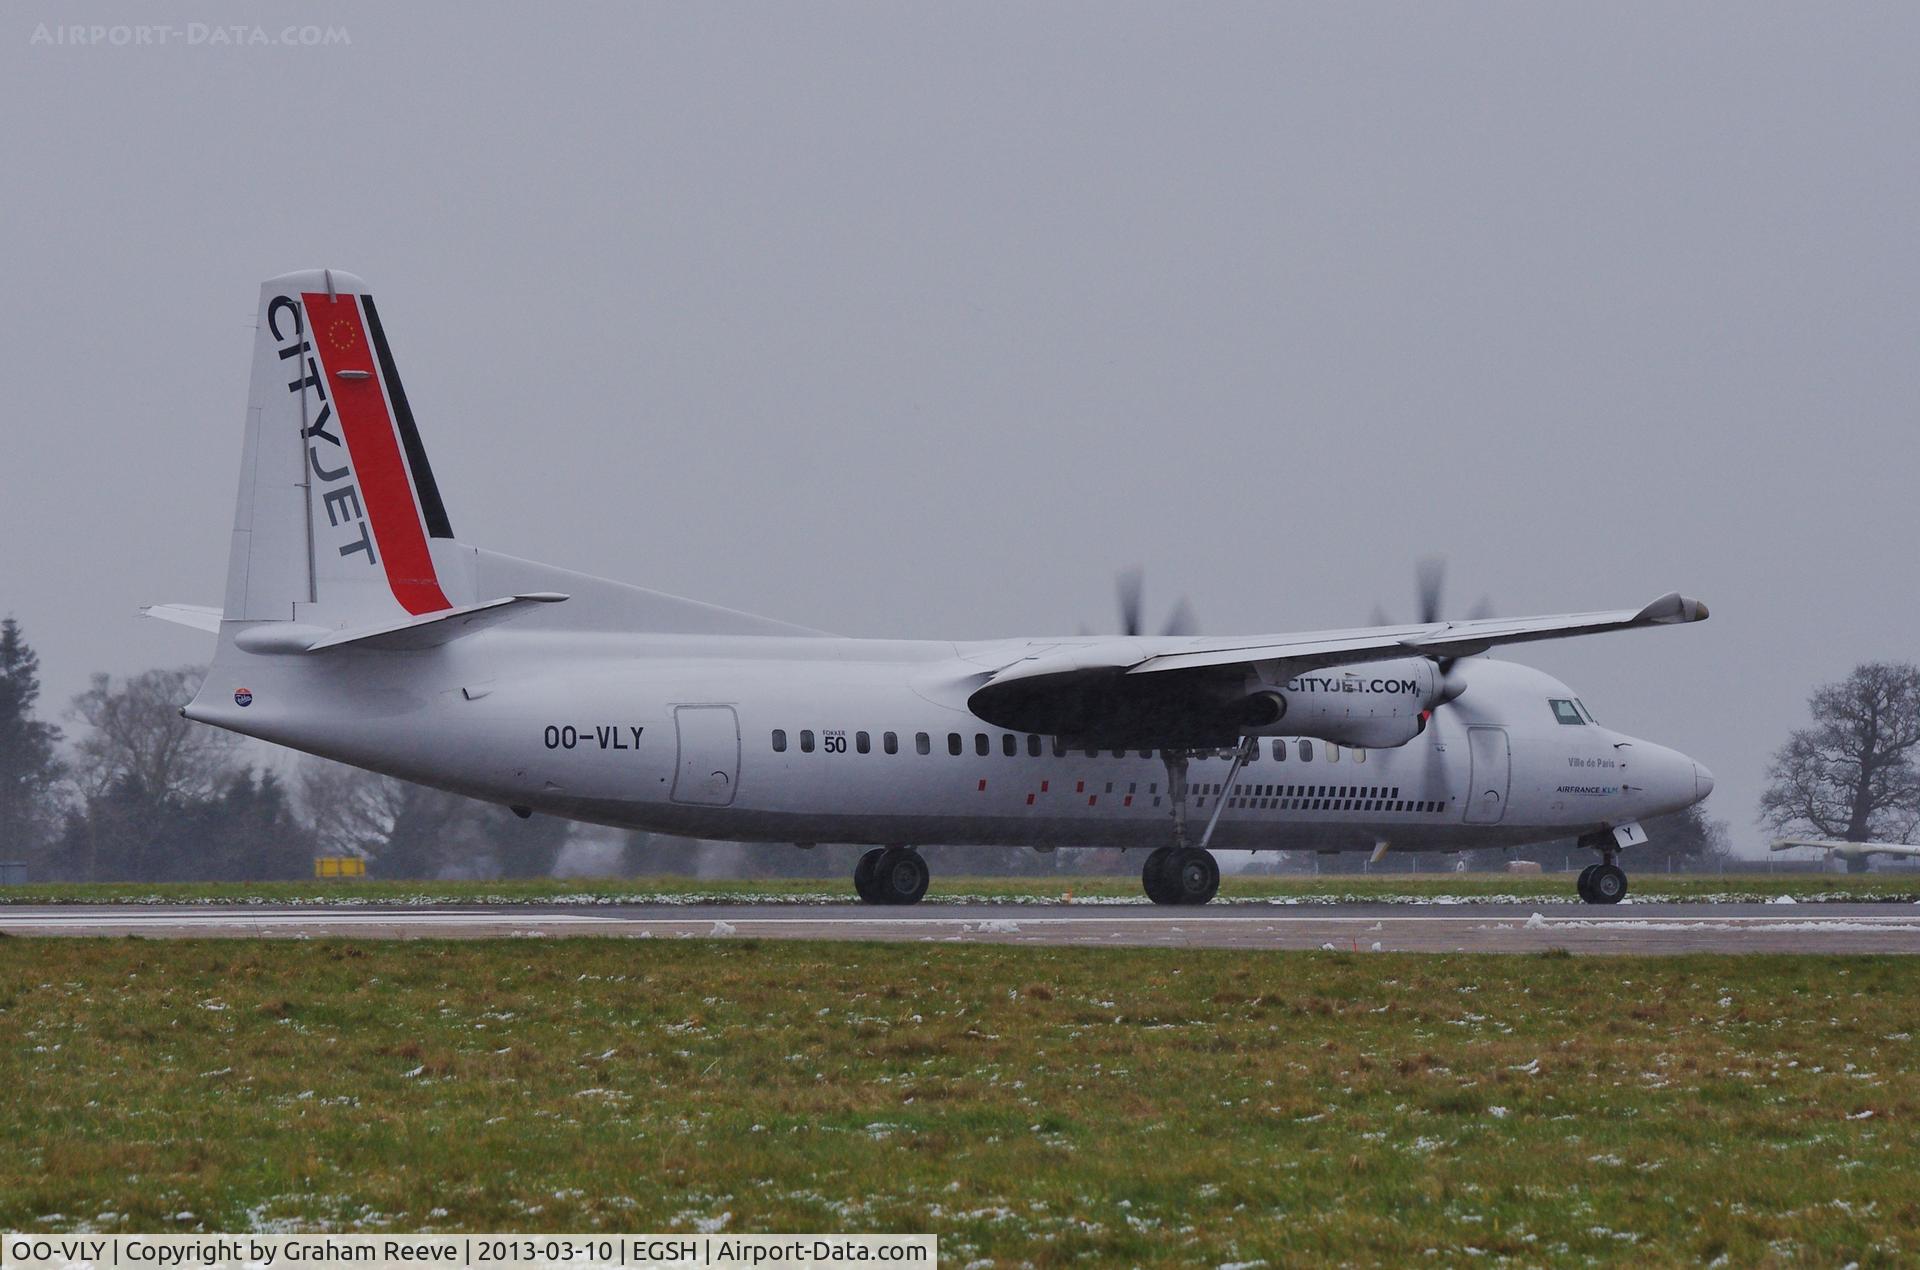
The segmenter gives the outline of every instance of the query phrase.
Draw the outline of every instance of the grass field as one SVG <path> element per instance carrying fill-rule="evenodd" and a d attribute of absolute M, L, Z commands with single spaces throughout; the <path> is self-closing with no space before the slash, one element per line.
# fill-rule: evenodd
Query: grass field
<path fill-rule="evenodd" d="M 253 902 L 283 904 L 332 904 L 362 902 L 401 904 L 701 902 L 848 902 L 854 899 L 850 879 L 705 880 L 662 876 L 619 879 L 551 879 L 474 882 L 354 880 L 263 883 L 97 884 L 34 884 L 0 887 L 0 903 L 97 903 L 171 904 Z M 1263 902 L 1574 900 L 1573 874 L 1397 874 L 1225 877 L 1216 903 Z M 1802 900 L 1869 900 L 1920 902 L 1920 874 L 1761 873 L 1686 875 L 1651 873 L 1633 875 L 1632 900 L 1694 902 L 1763 901 L 1786 895 Z M 1042 878 L 936 877 L 925 903 L 948 903 L 988 900 L 1008 902 L 1147 902 L 1135 875 L 1061 876 Z"/>
<path fill-rule="evenodd" d="M 1478 1251 L 1520 1262 L 1910 1264 L 1920 1253 L 1919 959 L 1795 957 L 1588 959 L 683 941 L 268 943 L 0 939 L 0 1229 L 932 1230 L 950 1266 L 1458 1261 Z"/>

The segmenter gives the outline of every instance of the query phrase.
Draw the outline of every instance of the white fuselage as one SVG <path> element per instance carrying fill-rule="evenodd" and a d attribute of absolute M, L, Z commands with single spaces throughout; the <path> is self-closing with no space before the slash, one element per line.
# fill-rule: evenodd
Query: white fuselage
<path fill-rule="evenodd" d="M 235 686 L 208 684 L 192 717 L 315 753 L 510 805 L 591 821 L 701 837 L 752 841 L 1154 847 L 1171 840 L 1168 769 L 1153 751 L 1064 749 L 1053 739 L 991 727 L 967 710 L 968 694 L 993 668 L 1072 640 L 955 643 L 806 637 L 653 635 L 515 630 L 508 626 L 422 653 L 353 652 L 296 658 L 226 653 L 216 666 Z M 1703 778 L 1686 756 L 1590 723 L 1560 723 L 1550 702 L 1575 695 L 1550 677 L 1515 663 L 1470 658 L 1455 667 L 1468 685 L 1412 742 L 1393 748 L 1354 748 L 1313 738 L 1267 737 L 1228 789 L 1229 753 L 1192 759 L 1188 816 L 1196 829 L 1219 811 L 1213 846 L 1236 849 L 1455 849 L 1538 841 L 1633 821 L 1696 802 Z M 230 699 L 243 686 L 249 705 Z"/>

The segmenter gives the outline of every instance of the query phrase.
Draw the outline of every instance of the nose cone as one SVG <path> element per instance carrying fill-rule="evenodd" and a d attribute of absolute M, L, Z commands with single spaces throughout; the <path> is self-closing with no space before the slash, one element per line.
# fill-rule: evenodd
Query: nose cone
<path fill-rule="evenodd" d="M 1633 741 L 1621 770 L 1621 787 L 1636 815 L 1648 816 L 1679 812 L 1701 800 L 1713 782 L 1710 774 L 1682 752 L 1646 741 Z"/>

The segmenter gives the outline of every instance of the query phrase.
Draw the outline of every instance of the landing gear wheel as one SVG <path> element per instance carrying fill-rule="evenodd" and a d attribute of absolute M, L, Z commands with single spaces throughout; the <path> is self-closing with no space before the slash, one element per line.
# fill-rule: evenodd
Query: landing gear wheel
<path fill-rule="evenodd" d="M 1616 904 L 1627 895 L 1628 881 L 1626 873 L 1616 865 L 1608 863 L 1596 866 L 1588 884 L 1587 902 L 1598 904 Z"/>
<path fill-rule="evenodd" d="M 1576 885 L 1576 891 L 1580 900 L 1589 903 L 1595 902 L 1590 893 L 1590 887 L 1593 874 L 1601 866 L 1596 863 L 1587 865 L 1579 874 Z"/>
<path fill-rule="evenodd" d="M 1175 853 L 1175 847 L 1160 847 L 1151 852 L 1145 861 L 1142 871 L 1143 890 L 1154 904 L 1168 905 L 1180 902 L 1177 887 L 1177 883 L 1171 863 Z"/>
<path fill-rule="evenodd" d="M 1219 869 L 1216 860 L 1209 851 L 1195 848 L 1161 847 L 1148 856 L 1142 871 L 1143 888 L 1151 902 L 1164 905 L 1196 905 L 1208 903 L 1218 891 Z"/>
<path fill-rule="evenodd" d="M 874 848 L 863 854 L 857 863 L 853 875 L 853 884 L 860 899 L 867 904 L 877 904 L 882 902 L 874 881 L 877 864 L 886 851 L 882 848 Z"/>
<path fill-rule="evenodd" d="M 920 901 L 927 891 L 930 881 L 930 871 L 923 858 L 909 847 L 891 847 L 883 850 L 874 866 L 872 885 L 878 903 L 889 905 L 911 905 Z"/>
<path fill-rule="evenodd" d="M 1217 893 L 1220 875 L 1217 860 L 1206 849 L 1188 848 L 1178 852 L 1175 862 L 1175 886 L 1178 904 L 1201 905 L 1210 901 Z"/>

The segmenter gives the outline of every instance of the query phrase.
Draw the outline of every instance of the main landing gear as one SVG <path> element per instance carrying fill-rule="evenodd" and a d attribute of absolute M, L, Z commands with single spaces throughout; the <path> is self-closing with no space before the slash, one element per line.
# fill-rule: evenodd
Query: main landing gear
<path fill-rule="evenodd" d="M 1203 849 L 1163 846 L 1150 853 L 1143 868 L 1142 879 L 1146 894 L 1156 904 L 1172 905 L 1177 904 L 1197 905 L 1207 903 L 1217 893 L 1220 875 L 1218 864 L 1211 852 Z"/>
<path fill-rule="evenodd" d="M 1143 889 L 1152 903 L 1196 905 L 1208 903 L 1218 891 L 1220 875 L 1218 863 L 1207 848 L 1227 798 L 1216 798 L 1214 809 L 1196 848 L 1187 846 L 1186 820 L 1188 753 L 1183 750 L 1169 749 L 1161 751 L 1168 775 L 1168 790 L 1172 807 L 1174 843 L 1151 851 L 1142 870 Z M 1246 737 L 1240 743 L 1222 789 L 1230 792 L 1244 764 L 1251 758 L 1258 738 Z"/>
<path fill-rule="evenodd" d="M 879 905 L 910 905 L 919 902 L 926 893 L 930 880 L 930 870 L 922 857 L 910 847 L 895 846 L 872 849 L 862 855 L 855 868 L 853 879 L 857 893 L 864 903 Z"/>
<path fill-rule="evenodd" d="M 1583 836 L 1579 841 L 1579 845 L 1601 850 L 1602 862 L 1586 866 L 1577 878 L 1576 889 L 1580 899 L 1588 904 L 1616 904 L 1628 894 L 1628 881 L 1626 873 L 1616 863 L 1617 851 L 1612 832 L 1603 831 Z"/>

